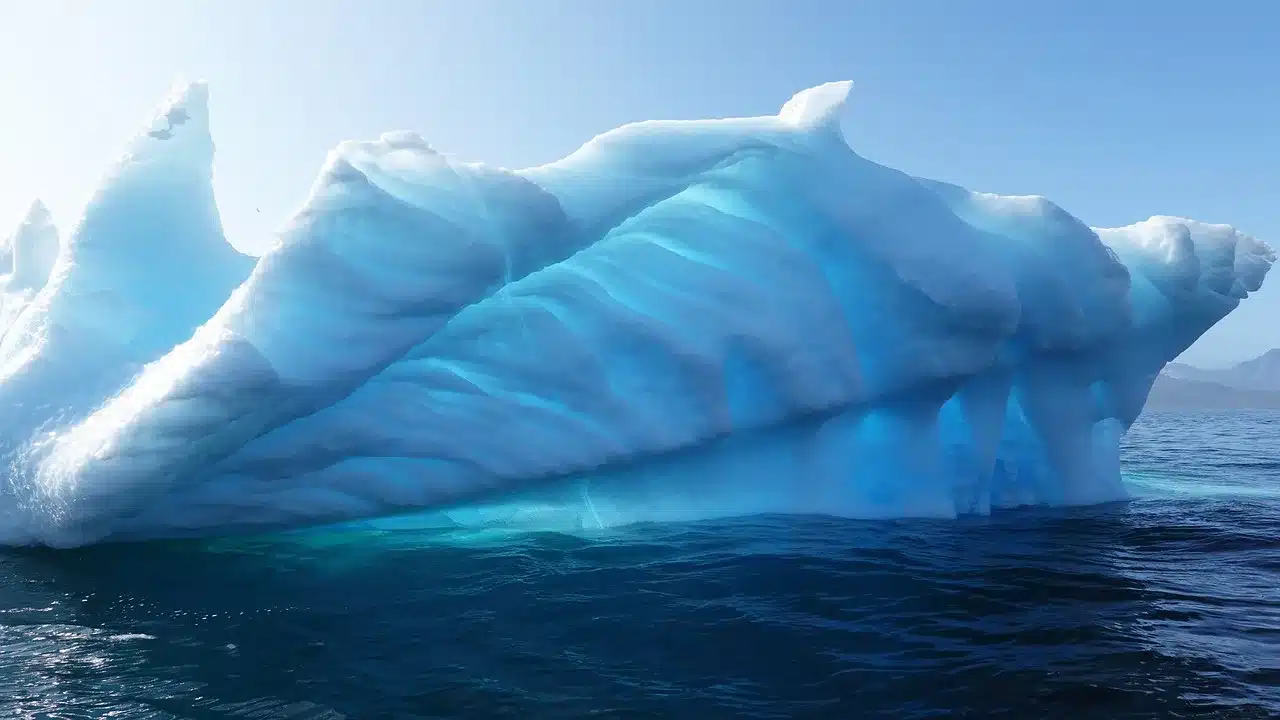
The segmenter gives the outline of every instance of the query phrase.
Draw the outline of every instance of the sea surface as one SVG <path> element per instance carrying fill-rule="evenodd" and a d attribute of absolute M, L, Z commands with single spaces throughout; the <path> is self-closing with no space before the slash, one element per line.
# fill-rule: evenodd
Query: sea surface
<path fill-rule="evenodd" d="M 220 719 L 615 718 L 1260 718 L 1280 716 L 1280 412 L 1145 415 L 1128 436 L 1123 463 L 1135 500 L 1073 511 L 1020 510 L 960 521 L 862 522 L 815 517 L 775 517 L 628 528 L 595 538 L 545 533 L 341 530 L 229 541 L 104 546 L 73 552 L 0 550 L 0 718 Z"/>

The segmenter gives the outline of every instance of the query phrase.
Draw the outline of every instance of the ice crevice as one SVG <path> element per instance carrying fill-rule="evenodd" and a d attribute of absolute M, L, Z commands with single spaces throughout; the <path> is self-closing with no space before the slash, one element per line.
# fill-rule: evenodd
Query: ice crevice
<path fill-rule="evenodd" d="M 861 158 L 844 141 L 839 124 L 852 84 L 830 83 L 800 93 L 772 117 L 634 123 L 597 136 L 562 161 L 516 171 L 457 161 L 407 131 L 340 145 L 328 157 L 305 203 L 262 258 L 245 258 L 223 238 L 211 187 L 213 147 L 204 85 L 181 85 L 128 148 L 62 247 L 39 216 L 18 232 L 57 257 L 1 306 L 0 403 L 0 446 L 12 470 L 0 497 L 0 543 L 67 546 L 112 540 L 240 532 L 431 511 L 455 523 L 496 522 L 576 528 L 766 512 L 822 513 L 864 518 L 951 517 L 1028 504 L 1078 505 L 1124 498 L 1117 443 L 1138 415 L 1158 370 L 1261 285 L 1275 257 L 1268 245 L 1228 226 L 1160 216 L 1125 228 L 1093 229 L 1044 198 L 997 196 L 908 175 Z"/>

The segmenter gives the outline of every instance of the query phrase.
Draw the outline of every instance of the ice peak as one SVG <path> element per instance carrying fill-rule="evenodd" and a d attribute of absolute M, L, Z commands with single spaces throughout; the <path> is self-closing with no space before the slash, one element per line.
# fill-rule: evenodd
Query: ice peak
<path fill-rule="evenodd" d="M 46 205 L 41 200 L 37 199 L 32 202 L 27 211 L 22 222 L 22 226 L 40 226 L 52 224 L 52 216 Z"/>
<path fill-rule="evenodd" d="M 435 152 L 428 143 L 416 132 L 404 130 L 383 133 L 380 137 L 380 142 L 392 149 L 409 149 L 433 153 Z"/>
<path fill-rule="evenodd" d="M 35 229 L 52 225 L 52 218 L 50 212 L 42 201 L 36 199 L 28 206 L 28 210 L 24 213 L 16 228 L 9 234 L 0 236 L 0 266 L 7 266 L 16 244 L 21 236 Z"/>
<path fill-rule="evenodd" d="M 204 82 L 177 82 L 167 97 L 155 110 L 141 132 L 136 137 L 130 147 L 127 160 L 152 162 L 157 157 L 181 158 L 186 162 L 194 162 L 201 165 L 212 163 L 213 143 L 209 128 L 208 99 L 208 88 Z"/>
<path fill-rule="evenodd" d="M 30 207 L 22 223 L 8 242 L 7 248 L 12 258 L 12 272 L 6 289 L 11 291 L 28 289 L 37 290 L 47 282 L 60 248 L 59 236 L 47 207 L 37 199 Z"/>
<path fill-rule="evenodd" d="M 841 114 L 852 89 L 852 81 L 846 80 L 826 83 L 797 93 L 780 110 L 778 117 L 784 122 L 798 127 L 813 128 L 833 127 L 838 128 Z"/>
<path fill-rule="evenodd" d="M 71 293 L 57 294 L 48 311 L 61 317 L 73 317 L 84 327 L 81 316 L 102 324 L 95 332 L 126 344 L 133 342 L 131 333 L 140 332 L 149 317 L 163 316 L 156 308 L 170 302 L 179 283 L 200 312 L 228 285 L 238 284 L 248 273 L 245 258 L 227 243 L 221 227 L 212 181 L 214 147 L 208 124 L 208 91 L 204 83 L 178 83 L 131 140 L 119 162 L 108 171 L 64 243 L 73 262 L 53 280 L 112 292 L 119 301 L 141 309 L 129 321 L 107 313 L 95 314 L 78 309 L 81 297 Z M 164 331 L 150 326 L 147 331 L 161 337 Z"/>
<path fill-rule="evenodd" d="M 193 131 L 208 130 L 208 92 L 207 85 L 199 82 L 185 83 L 180 82 L 176 84 L 169 96 L 157 110 L 151 122 L 147 133 L 150 137 L 163 140 L 171 138 L 185 126 L 190 126 Z"/>

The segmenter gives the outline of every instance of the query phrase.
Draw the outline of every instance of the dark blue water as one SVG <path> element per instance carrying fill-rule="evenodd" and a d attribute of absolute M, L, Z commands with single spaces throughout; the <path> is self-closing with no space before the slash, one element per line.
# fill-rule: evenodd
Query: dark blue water
<path fill-rule="evenodd" d="M 1280 413 L 1146 416 L 1133 430 L 1124 456 L 1136 501 L 1071 511 L 1017 511 L 953 522 L 858 522 L 820 518 L 779 518 L 631 528 L 596 539 L 550 534 L 352 531 L 252 540 L 103 547 L 73 552 L 0 552 L 0 718 L 514 718 L 1085 718 L 1275 717 L 1280 710 Z"/>

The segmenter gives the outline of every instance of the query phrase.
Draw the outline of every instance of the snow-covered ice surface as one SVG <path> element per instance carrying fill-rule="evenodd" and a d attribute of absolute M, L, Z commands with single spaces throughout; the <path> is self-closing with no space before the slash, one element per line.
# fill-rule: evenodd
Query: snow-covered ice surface
<path fill-rule="evenodd" d="M 851 85 L 833 82 L 798 94 L 775 117 L 635 123 L 601 135 L 564 160 L 519 172 L 458 162 L 408 132 L 341 144 L 331 153 L 306 203 L 255 267 L 223 239 L 210 184 L 212 149 L 202 84 L 175 93 L 106 181 L 59 255 L 49 282 L 10 319 L 6 293 L 0 431 L 13 471 L 0 504 L 0 541 L 68 546 L 105 540 L 228 532 L 434 511 L 412 522 L 502 522 L 570 529 L 763 512 L 814 512 L 856 517 L 951 516 L 1025 504 L 1080 505 L 1124 498 L 1117 449 L 1160 368 L 1260 286 L 1275 256 L 1268 246 L 1229 227 L 1161 216 L 1126 228 L 1094 230 L 1043 198 L 995 196 L 910 176 L 863 159 L 845 144 L 838 122 Z"/>

